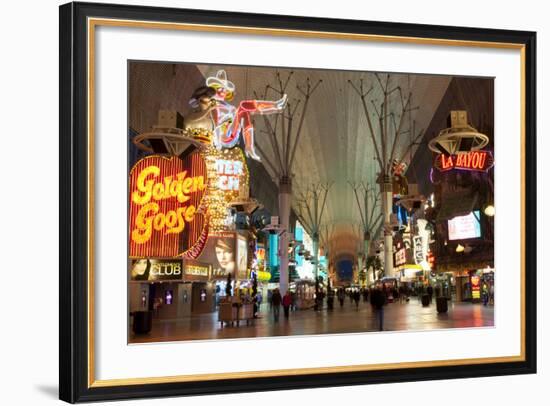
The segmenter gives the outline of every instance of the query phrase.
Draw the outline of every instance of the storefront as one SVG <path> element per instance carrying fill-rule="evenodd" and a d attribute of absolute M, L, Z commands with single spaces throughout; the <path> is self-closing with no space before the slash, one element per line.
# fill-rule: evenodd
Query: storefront
<path fill-rule="evenodd" d="M 152 311 L 154 319 L 162 320 L 181 319 L 196 314 L 209 313 L 215 311 L 215 294 L 213 285 L 210 281 L 210 265 L 195 261 L 176 259 L 145 259 L 135 259 L 131 261 L 131 266 L 129 290 L 130 304 L 130 311 Z"/>
<path fill-rule="evenodd" d="M 182 261 L 177 259 L 152 259 L 145 258 L 131 260 L 130 269 L 129 295 L 130 299 L 130 312 L 141 311 L 152 311 L 155 319 L 170 319 L 183 318 L 191 313 L 190 299 L 191 295 L 188 286 L 183 282 L 182 267 Z"/>
<path fill-rule="evenodd" d="M 486 264 L 473 262 L 458 264 L 446 265 L 438 264 L 438 271 L 434 277 L 434 282 L 444 290 L 448 285 L 451 290 L 452 297 L 458 302 L 469 302 L 478 303 L 482 302 L 485 294 L 489 302 L 494 303 L 494 268 Z"/>
<path fill-rule="evenodd" d="M 314 307 L 315 303 L 315 283 L 310 280 L 299 280 L 292 284 L 295 286 L 292 286 L 295 293 L 295 304 L 297 309 L 308 309 Z"/>
<path fill-rule="evenodd" d="M 184 263 L 184 281 L 189 283 L 184 284 L 185 293 L 189 295 L 189 285 L 191 285 L 191 314 L 197 314 L 210 313 L 215 311 L 216 302 L 215 301 L 215 289 L 214 284 L 210 281 L 211 265 L 202 262 L 190 260 L 186 260 Z"/>

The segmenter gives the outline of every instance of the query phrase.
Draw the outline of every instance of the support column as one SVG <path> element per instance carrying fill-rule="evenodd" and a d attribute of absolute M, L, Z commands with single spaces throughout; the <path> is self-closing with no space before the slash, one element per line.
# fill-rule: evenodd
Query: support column
<path fill-rule="evenodd" d="M 361 284 L 360 276 L 364 266 L 363 261 L 363 255 L 360 254 L 362 253 L 358 253 L 357 258 L 357 266 L 358 270 L 357 277 L 359 284 Z"/>
<path fill-rule="evenodd" d="M 319 244 L 319 239 L 318 235 L 314 234 L 312 241 L 313 251 L 314 264 L 313 265 L 313 271 L 317 282 L 318 279 L 318 262 L 319 258 L 318 254 Z"/>
<path fill-rule="evenodd" d="M 368 232 L 368 231 L 364 233 L 364 245 L 365 259 L 365 263 L 366 265 L 366 261 L 369 256 L 370 246 L 370 241 L 371 237 L 370 232 Z"/>
<path fill-rule="evenodd" d="M 319 284 L 318 265 L 319 255 L 318 257 L 319 239 L 318 233 L 314 232 L 312 240 L 313 258 L 314 262 L 313 266 L 313 270 L 315 281 L 315 292 L 316 296 L 314 310 L 320 310 L 322 304 L 319 300 Z"/>
<path fill-rule="evenodd" d="M 291 202 L 292 190 L 290 177 L 284 176 L 280 178 L 279 185 L 279 194 L 278 198 L 279 202 L 279 218 L 281 228 L 284 230 L 279 239 L 279 253 L 280 275 L 280 280 L 279 284 L 280 288 L 280 293 L 284 296 L 288 289 L 289 281 L 289 274 L 288 265 L 289 261 L 288 257 L 288 249 L 290 233 L 289 226 Z"/>
<path fill-rule="evenodd" d="M 381 185 L 381 192 L 384 227 L 384 275 L 390 277 L 394 276 L 393 251 L 393 237 L 391 227 L 391 220 L 393 197 L 391 178 L 389 176 L 385 176 L 382 184 Z"/>
<path fill-rule="evenodd" d="M 365 285 L 368 286 L 369 284 L 369 271 L 367 268 L 367 261 L 369 256 L 370 240 L 370 234 L 367 230 L 367 232 L 365 232 L 363 237 L 364 239 L 363 243 L 364 257 L 364 263 L 363 267 L 365 268 Z"/>

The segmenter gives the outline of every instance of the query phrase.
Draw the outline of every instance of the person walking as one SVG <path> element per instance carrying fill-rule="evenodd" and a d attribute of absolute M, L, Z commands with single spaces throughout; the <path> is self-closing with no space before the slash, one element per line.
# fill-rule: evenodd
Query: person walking
<path fill-rule="evenodd" d="M 344 288 L 339 288 L 338 293 L 338 298 L 340 305 L 340 307 L 343 307 L 345 299 L 345 293 L 343 289 Z"/>
<path fill-rule="evenodd" d="M 287 291 L 284 296 L 282 300 L 282 301 L 284 312 L 285 319 L 287 319 L 288 321 L 289 317 L 290 307 L 292 303 L 292 297 L 290 293 L 290 291 Z"/>
<path fill-rule="evenodd" d="M 405 289 L 404 285 L 401 285 L 398 290 L 399 299 L 399 303 L 402 304 L 404 302 L 405 298 Z"/>
<path fill-rule="evenodd" d="M 327 310 L 331 311 L 333 310 L 334 302 L 334 296 L 335 296 L 334 292 L 332 288 L 331 287 L 328 291 L 327 296 Z"/>
<path fill-rule="evenodd" d="M 272 295 L 271 302 L 273 311 L 274 319 L 275 322 L 278 322 L 279 318 L 280 311 L 280 307 L 282 302 L 282 298 L 279 289 L 275 289 Z"/>
<path fill-rule="evenodd" d="M 363 301 L 366 302 L 368 302 L 369 291 L 367 287 L 363 288 L 363 292 L 362 293 L 363 297 Z"/>
<path fill-rule="evenodd" d="M 353 293 L 353 298 L 356 305 L 356 309 L 358 309 L 358 307 L 361 295 L 360 294 L 359 290 L 356 289 Z"/>
<path fill-rule="evenodd" d="M 272 290 L 268 290 L 267 299 L 267 300 L 269 304 L 269 309 L 271 312 L 272 308 L 272 298 L 273 292 Z"/>
<path fill-rule="evenodd" d="M 261 292 L 257 292 L 256 296 L 257 312 L 258 314 L 261 310 L 261 306 L 263 298 Z M 257 317 L 257 314 L 256 315 Z"/>
<path fill-rule="evenodd" d="M 375 311 L 378 321 L 379 331 L 383 331 L 384 311 L 384 306 L 386 303 L 386 296 L 384 292 L 379 288 L 375 288 L 371 293 L 370 297 L 370 302 L 374 311 Z"/>
<path fill-rule="evenodd" d="M 432 286 L 430 285 L 428 285 L 427 289 L 427 293 L 429 296 L 429 301 L 431 305 L 432 301 L 434 291 Z"/>
<path fill-rule="evenodd" d="M 484 283 L 482 287 L 482 295 L 483 305 L 486 307 L 489 301 L 489 289 L 487 285 L 487 284 Z"/>

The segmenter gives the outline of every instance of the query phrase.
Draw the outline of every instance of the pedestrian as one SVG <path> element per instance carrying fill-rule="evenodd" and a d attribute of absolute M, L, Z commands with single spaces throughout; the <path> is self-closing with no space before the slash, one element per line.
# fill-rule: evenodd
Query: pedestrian
<path fill-rule="evenodd" d="M 368 302 L 369 291 L 367 287 L 363 288 L 363 292 L 362 293 L 364 302 Z"/>
<path fill-rule="evenodd" d="M 280 307 L 282 302 L 282 298 L 278 288 L 273 291 L 273 292 L 271 300 L 272 310 L 273 308 L 274 321 L 278 323 L 280 311 Z"/>
<path fill-rule="evenodd" d="M 483 284 L 482 289 L 482 293 L 483 305 L 486 307 L 489 301 L 489 290 L 487 284 Z"/>
<path fill-rule="evenodd" d="M 398 301 L 396 300 L 399 299 L 399 293 L 396 287 L 393 287 L 392 292 L 392 294 L 394 301 Z"/>
<path fill-rule="evenodd" d="M 290 291 L 287 291 L 284 296 L 282 300 L 283 307 L 284 309 L 284 313 L 285 319 L 289 319 L 290 306 L 292 305 L 292 297 Z"/>
<path fill-rule="evenodd" d="M 334 293 L 333 289 L 329 289 L 327 296 L 327 308 L 330 312 L 331 311 L 333 310 L 334 300 Z"/>
<path fill-rule="evenodd" d="M 358 309 L 358 307 L 361 295 L 360 294 L 359 290 L 356 289 L 353 294 L 353 298 L 355 302 L 356 305 L 356 309 Z"/>
<path fill-rule="evenodd" d="M 379 288 L 375 288 L 371 293 L 370 298 L 370 302 L 374 311 L 375 311 L 378 321 L 379 327 L 379 331 L 383 331 L 384 310 L 384 306 L 386 302 L 386 296 L 384 292 Z"/>
<path fill-rule="evenodd" d="M 432 303 L 432 299 L 434 291 L 432 286 L 430 285 L 428 285 L 427 289 L 427 293 L 429 296 L 429 300 L 430 304 Z"/>
<path fill-rule="evenodd" d="M 405 298 L 405 286 L 403 285 L 401 285 L 398 290 L 399 298 L 399 303 L 402 304 L 404 302 Z"/>
<path fill-rule="evenodd" d="M 345 293 L 343 289 L 344 288 L 339 288 L 338 293 L 338 298 L 340 305 L 340 307 L 343 307 L 345 299 Z"/>
<path fill-rule="evenodd" d="M 269 309 L 271 312 L 272 308 L 272 298 L 273 292 L 272 290 L 268 290 L 267 299 L 267 300 L 269 304 Z"/>
<path fill-rule="evenodd" d="M 262 311 L 261 310 L 261 306 L 263 297 L 260 291 L 256 295 L 256 300 L 258 312 Z"/>

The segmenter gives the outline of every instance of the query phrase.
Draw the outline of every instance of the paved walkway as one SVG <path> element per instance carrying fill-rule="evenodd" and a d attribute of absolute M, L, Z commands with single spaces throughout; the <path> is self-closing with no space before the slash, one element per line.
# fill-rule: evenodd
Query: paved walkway
<path fill-rule="evenodd" d="M 217 319 L 217 312 L 208 314 L 193 316 L 184 320 L 153 321 L 153 330 L 147 335 L 135 336 L 131 334 L 130 343 L 233 338 L 343 333 L 378 331 L 376 315 L 369 304 L 361 301 L 357 309 L 347 298 L 343 307 L 336 301 L 334 311 L 301 310 L 290 313 L 290 318 L 286 321 L 281 307 L 279 322 L 275 322 L 267 304 L 262 304 L 260 317 L 248 326 L 242 321 L 239 327 L 221 326 Z M 421 330 L 494 326 L 494 307 L 468 303 L 449 303 L 448 313 L 437 314 L 435 303 L 423 308 L 416 298 L 412 298 L 408 303 L 390 303 L 384 307 L 384 331 Z"/>

